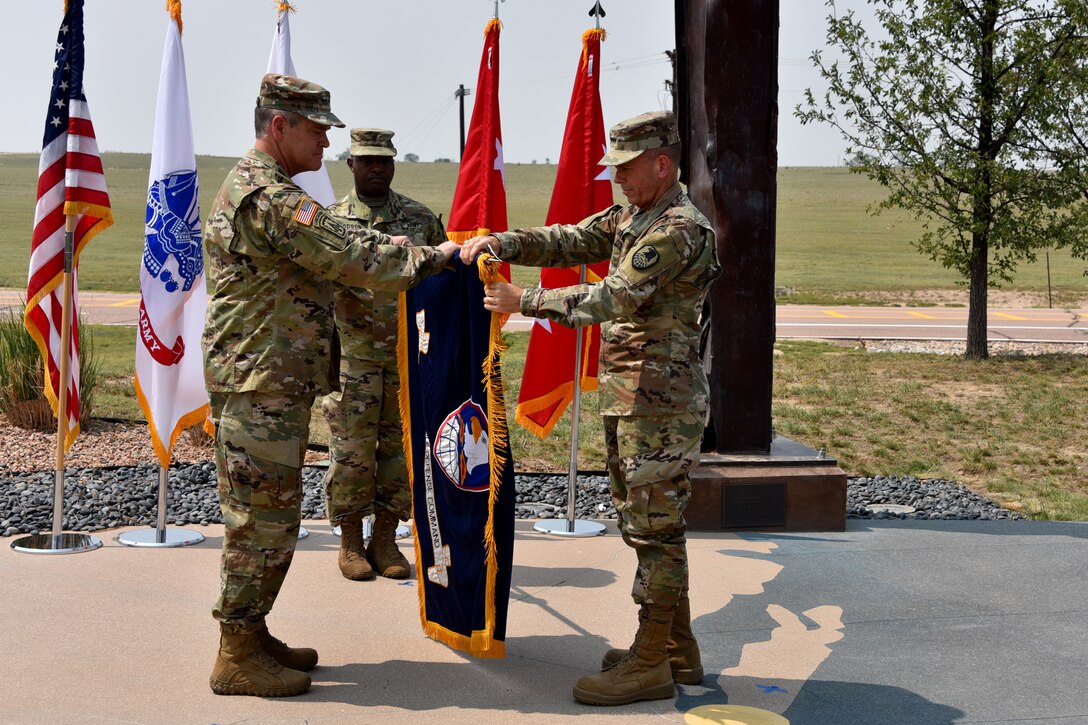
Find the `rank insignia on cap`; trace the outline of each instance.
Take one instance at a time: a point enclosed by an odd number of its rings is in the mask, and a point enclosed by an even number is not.
[[[655,265],[661,256],[653,246],[645,246],[635,252],[632,258],[632,266],[639,271],[646,270]]]
[[[293,219],[299,223],[308,226],[312,224],[319,207],[318,205],[309,199],[304,198],[297,209]]]

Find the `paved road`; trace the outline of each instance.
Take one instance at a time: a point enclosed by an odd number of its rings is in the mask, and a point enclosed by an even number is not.
[[[806,305],[783,305],[776,308],[777,334],[779,338],[848,339],[966,340],[967,307],[833,307]],[[990,341],[1088,343],[1088,309],[990,308],[988,317]],[[80,303],[83,313],[92,323],[135,325],[139,306],[139,294],[81,292]],[[14,290],[0,290],[0,308],[21,307],[24,293]],[[530,329],[532,322],[519,315],[513,315],[505,328],[516,331]]]
[[[800,305],[787,305],[776,308],[778,338],[945,340],[966,340],[968,308],[932,307],[831,307]],[[988,339],[994,341],[1088,343],[1088,310],[1032,308],[990,308],[988,312]]]

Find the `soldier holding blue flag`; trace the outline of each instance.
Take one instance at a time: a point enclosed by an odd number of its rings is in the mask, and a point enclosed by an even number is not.
[[[712,227],[679,185],[680,142],[674,115],[654,111],[617,124],[610,131],[611,147],[599,163],[614,167],[614,178],[631,205],[614,206],[575,224],[522,229],[470,239],[461,250],[462,261],[470,261],[491,245],[503,260],[534,266],[570,266],[610,259],[610,273],[599,282],[546,290],[493,282],[484,289],[486,309],[548,319],[576,328],[601,323],[599,402],[604,424],[610,484],[624,541],[636,551],[638,563],[632,594],[639,607],[639,627],[630,648],[607,651],[601,672],[578,679],[573,697],[588,704],[614,705],[673,696],[675,683],[696,684],[703,678],[699,649],[691,630],[684,511],[690,495],[689,469],[697,463],[709,406],[708,383],[698,351],[701,328],[698,317],[710,283],[720,274]]]
[[[317,666],[318,655],[312,648],[291,648],[270,634],[265,622],[291,564],[299,530],[302,493],[300,470],[308,440],[311,408],[316,396],[329,392],[333,312],[332,283],[400,291],[443,269],[458,246],[450,242],[437,248],[401,246],[408,240],[344,225],[296,185],[291,176],[320,168],[330,126],[344,126],[330,110],[330,94],[324,87],[290,76],[269,73],[262,80],[255,115],[256,142],[224,180],[208,217],[204,237],[211,294],[204,333],[205,377],[216,434],[216,458],[220,504],[225,524],[220,595],[212,614],[220,622],[220,646],[210,680],[212,691],[226,695],[286,696],[304,693],[312,683],[305,671]]]

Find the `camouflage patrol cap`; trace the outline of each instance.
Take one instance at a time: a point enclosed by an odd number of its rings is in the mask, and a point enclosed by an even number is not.
[[[610,149],[598,163],[602,165],[611,166],[621,165],[637,157],[645,151],[679,143],[679,136],[674,113],[667,111],[655,111],[642,114],[614,125],[610,130]]]
[[[391,139],[395,135],[393,131],[375,128],[352,128],[351,135],[350,155],[355,156],[383,156],[394,157],[398,153],[393,145]]]
[[[344,127],[346,125],[330,110],[330,92],[321,86],[302,79],[286,75],[269,73],[265,75],[262,80],[259,95],[256,102],[258,107],[294,112],[316,123],[328,126]]]

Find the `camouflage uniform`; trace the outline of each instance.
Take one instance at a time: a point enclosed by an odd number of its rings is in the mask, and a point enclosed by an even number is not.
[[[709,405],[708,383],[698,352],[700,332],[698,317],[709,283],[719,275],[713,229],[676,183],[649,209],[615,206],[574,225],[560,225],[495,234],[501,244],[500,257],[514,263],[540,266],[568,266],[610,259],[610,272],[601,282],[554,289],[526,289],[521,298],[521,312],[527,316],[548,318],[576,328],[601,322],[599,402],[604,421],[610,483],[624,540],[637,551],[638,567],[632,593],[635,603],[673,608],[686,592],[688,578],[683,511],[690,494],[689,469],[698,462],[699,447]],[[661,148],[660,130],[640,116],[630,123],[638,133],[630,134],[622,124],[613,129],[613,152],[627,136],[632,158],[646,148]],[[606,158],[602,162],[623,163],[625,159]]]
[[[308,436],[310,409],[316,395],[328,392],[333,308],[331,280],[345,285],[405,289],[444,267],[444,256],[431,249],[388,246],[388,237],[378,232],[349,229],[306,195],[271,156],[252,148],[234,167],[220,189],[206,222],[205,245],[210,296],[202,343],[205,359],[205,379],[216,429],[216,456],[220,502],[226,526],[221,569],[221,592],[212,614],[229,631],[254,631],[271,608],[293,557],[300,520],[301,492],[300,468]],[[328,91],[299,79],[269,74],[263,81],[258,106],[294,111],[324,125],[343,125],[328,109]]]
[[[324,483],[329,520],[338,525],[344,518],[370,515],[375,505],[387,509],[403,520],[410,516],[412,500],[404,451],[399,406],[399,379],[396,353],[398,322],[398,295],[347,287],[338,287],[334,293],[336,326],[341,340],[340,390],[325,397],[322,408],[330,428],[331,463]],[[329,208],[330,213],[368,229],[412,238],[413,244],[435,246],[447,240],[442,223],[426,206],[391,190],[385,204],[373,209],[354,191]]]

